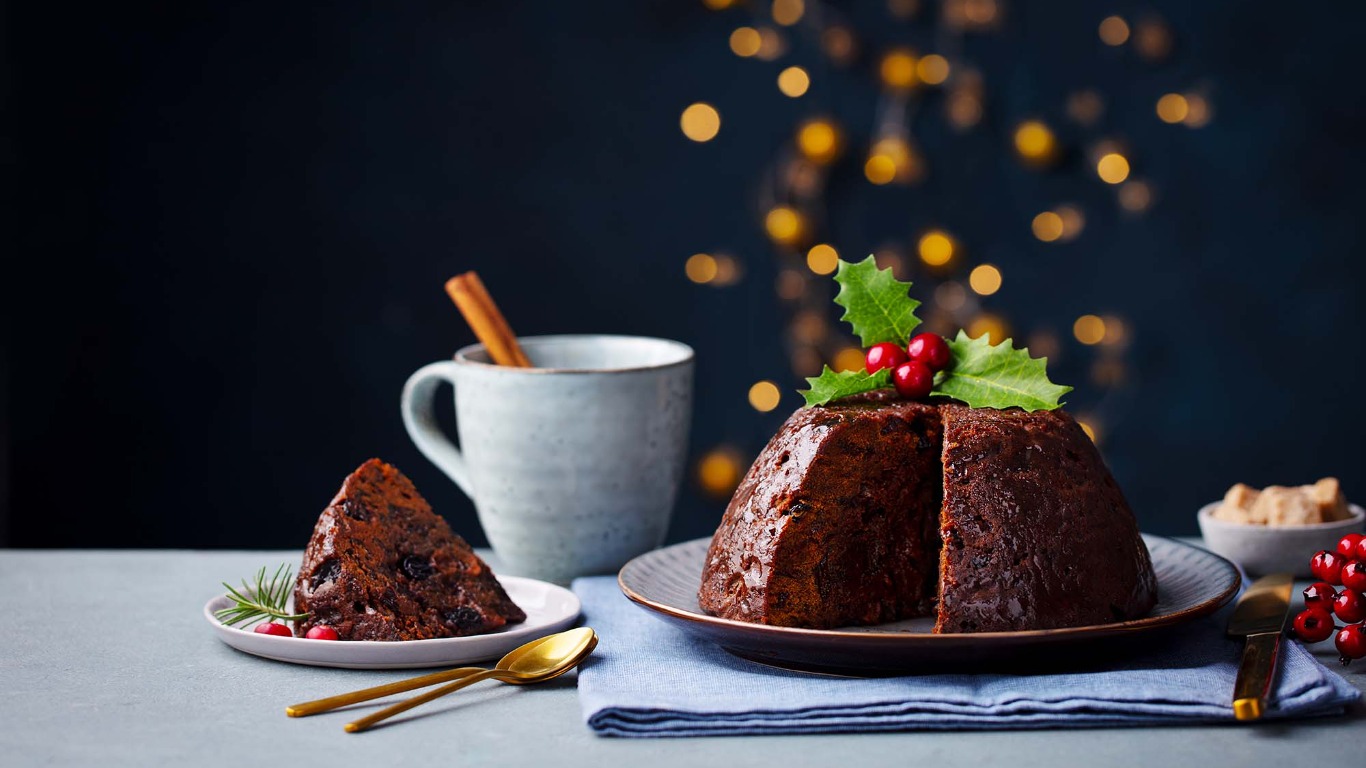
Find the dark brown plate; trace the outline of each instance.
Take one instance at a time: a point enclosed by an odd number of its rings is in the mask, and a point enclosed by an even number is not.
[[[1130,649],[1161,640],[1153,635],[1215,612],[1234,597],[1242,580],[1235,565],[1205,550],[1167,538],[1144,534],[1159,582],[1159,602],[1145,618],[1109,624],[1045,630],[962,634],[932,634],[932,618],[865,627],[819,630],[753,624],[709,616],[699,608],[696,596],[709,539],[699,539],[649,552],[628,562],[619,573],[619,584],[626,596],[658,617],[690,633],[714,642],[736,656],[760,663],[811,672],[865,676],[933,672],[969,672],[989,670],[1028,672],[1111,664]]]

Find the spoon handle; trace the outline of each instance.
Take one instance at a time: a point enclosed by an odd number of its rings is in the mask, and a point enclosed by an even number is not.
[[[286,714],[291,717],[302,717],[329,711],[345,706],[454,680],[488,670],[478,667],[460,667],[386,684],[312,701],[297,704],[286,707]]]
[[[377,723],[408,710],[446,695],[474,683],[494,677],[514,676],[517,674],[495,669],[481,671],[430,691],[400,702],[343,726],[345,731],[353,733],[365,730]]]

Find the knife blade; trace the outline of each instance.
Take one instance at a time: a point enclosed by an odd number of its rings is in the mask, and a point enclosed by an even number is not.
[[[1234,688],[1233,708],[1237,720],[1257,720],[1264,712],[1278,657],[1281,634],[1290,606],[1293,578],[1291,574],[1272,574],[1256,580],[1239,600],[1230,618],[1226,632],[1231,637],[1245,637],[1245,645]]]

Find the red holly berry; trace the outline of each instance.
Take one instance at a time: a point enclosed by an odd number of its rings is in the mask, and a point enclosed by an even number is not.
[[[292,637],[293,633],[286,625],[274,622],[257,624],[253,630],[255,633],[287,637]]]
[[[890,342],[884,342],[873,345],[866,351],[866,369],[868,373],[874,373],[885,368],[894,369],[903,364],[909,360],[907,352],[897,345]]]
[[[1366,618],[1366,602],[1361,593],[1350,589],[1345,589],[1335,597],[1333,605],[1333,612],[1339,619],[1349,624],[1359,622]]]
[[[1366,561],[1366,538],[1364,538],[1357,543],[1355,551],[1355,559],[1362,561]]]
[[[1326,639],[1333,633],[1335,625],[1332,615],[1328,612],[1320,608],[1309,608],[1299,613],[1295,618],[1293,624],[1296,636],[1308,643],[1316,643]]]
[[[1312,584],[1303,590],[1304,601],[1306,608],[1318,608],[1331,612],[1334,599],[1336,598],[1337,592],[1333,585],[1320,581]]]
[[[1316,578],[1334,585],[1341,585],[1341,572],[1346,562],[1345,558],[1335,552],[1331,552],[1327,550],[1320,550],[1310,560],[1311,571]]]
[[[1355,559],[1359,557],[1357,549],[1359,545],[1366,537],[1359,533],[1349,533],[1341,538],[1336,547],[1336,552],[1346,558],[1351,559]]]
[[[1366,627],[1360,624],[1351,624],[1338,631],[1335,640],[1335,645],[1341,656],[1341,660],[1344,665],[1352,660],[1366,657]]]
[[[335,629],[329,626],[323,625],[317,625],[312,627],[307,631],[305,636],[307,639],[336,641],[340,639],[339,635]]]
[[[899,394],[908,399],[920,399],[928,396],[933,387],[933,372],[927,366],[920,362],[913,360],[901,365],[895,369],[892,376],[894,385]]]
[[[908,343],[907,350],[910,359],[921,362],[935,372],[943,370],[951,363],[951,352],[946,342],[941,336],[931,333],[922,333],[913,337]]]
[[[1349,589],[1359,592],[1366,592],[1366,561],[1354,560],[1346,564],[1341,571],[1341,576],[1342,584]]]

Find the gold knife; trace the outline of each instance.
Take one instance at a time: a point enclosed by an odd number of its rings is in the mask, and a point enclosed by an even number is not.
[[[1272,574],[1256,580],[1238,602],[1229,620],[1227,634],[1231,637],[1245,637],[1245,647],[1236,679],[1233,697],[1233,707],[1236,718],[1241,721],[1259,719],[1263,714],[1273,678],[1284,624],[1290,606],[1293,578],[1290,574]]]

